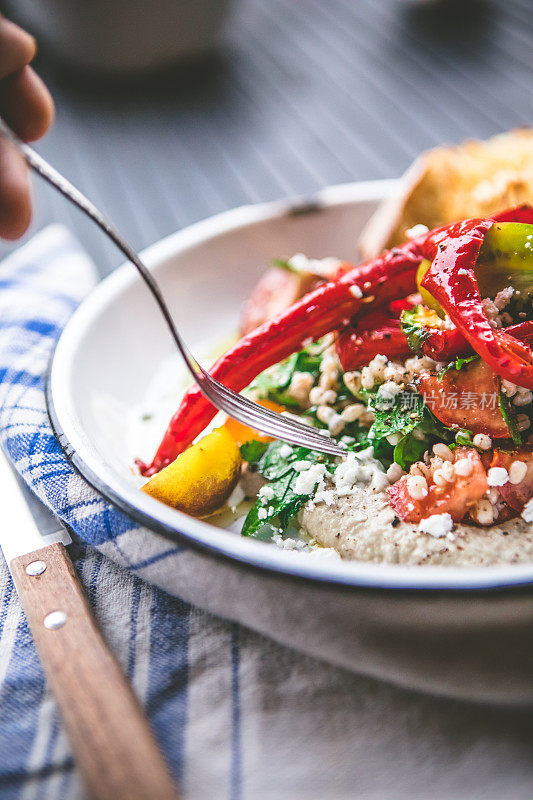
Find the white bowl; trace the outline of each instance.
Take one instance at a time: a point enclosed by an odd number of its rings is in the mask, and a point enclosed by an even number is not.
[[[184,597],[335,662],[408,685],[461,696],[512,702],[533,699],[531,642],[533,564],[485,568],[411,567],[330,561],[287,552],[268,544],[243,537],[180,513],[139,492],[125,454],[131,452],[129,426],[119,424],[129,406],[142,402],[161,364],[173,354],[173,345],[155,305],[132,267],[127,264],[103,281],[72,317],[57,346],[50,373],[49,396],[52,421],[79,471],[103,494],[144,525],[200,549],[196,556],[207,579],[208,572],[226,570],[236,586],[231,597],[205,592],[197,581],[183,587]],[[354,260],[359,231],[382,197],[394,190],[394,182],[374,182],[332,187],[308,201],[272,203],[238,209],[207,220],[158,242],[144,253],[145,260],[157,277],[176,320],[192,350],[197,353],[234,331],[240,305],[259,275],[272,258],[302,251],[316,258],[331,255]],[[259,590],[269,598],[259,615],[246,600]],[[102,410],[117,407],[115,417]]]

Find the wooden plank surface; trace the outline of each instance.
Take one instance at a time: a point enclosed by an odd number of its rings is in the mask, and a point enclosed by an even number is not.
[[[352,180],[395,177],[401,173],[421,149],[446,141],[491,134],[533,121],[533,60],[530,56],[533,39],[533,18],[528,0],[475,0],[471,2],[398,0],[237,0],[217,61],[170,77],[165,83],[121,90],[83,88],[78,79],[67,85],[64,70],[55,70],[48,53],[42,53],[39,69],[48,81],[57,101],[57,123],[39,149],[113,218],[136,247],[141,248],[191,222],[239,204],[310,192],[328,184]],[[52,221],[64,221],[76,232],[105,275],[122,259],[90,224],[45,186],[36,185],[37,207],[33,231]],[[12,247],[0,243],[0,257]]]

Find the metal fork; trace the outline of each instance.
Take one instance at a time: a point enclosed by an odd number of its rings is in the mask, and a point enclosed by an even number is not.
[[[137,254],[89,199],[85,196],[44,159],[18,137],[0,116],[0,133],[10,140],[18,149],[29,167],[55,188],[94,221],[136,268],[152,294],[166,322],[175,343],[193,378],[202,392],[215,407],[242,423],[277,439],[313,450],[336,456],[346,456],[345,452],[329,436],[310,426],[262,407],[225,386],[209,374],[196,360],[187,347],[178,331],[156,280]]]

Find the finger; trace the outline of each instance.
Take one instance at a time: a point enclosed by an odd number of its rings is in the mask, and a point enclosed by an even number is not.
[[[48,129],[53,121],[54,113],[54,105],[50,93],[43,82],[31,67],[25,66],[22,70],[0,81],[0,113],[4,115],[6,120],[24,141],[33,141],[40,138]]]
[[[26,65],[30,63],[34,57],[36,52],[36,43],[34,38],[18,26],[0,15],[0,79],[20,70]]]
[[[15,239],[21,236],[27,229],[31,220],[31,204],[28,168],[13,144],[0,137],[0,236],[7,239]]]

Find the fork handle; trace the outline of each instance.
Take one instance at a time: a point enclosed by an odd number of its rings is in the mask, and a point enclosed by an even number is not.
[[[117,662],[109,650],[96,624],[66,549],[62,543],[54,543],[32,553],[14,558],[10,564],[13,579],[24,609],[45,673],[61,712],[77,763],[92,797],[98,800],[178,800],[162,757],[157,748],[142,709]]]

